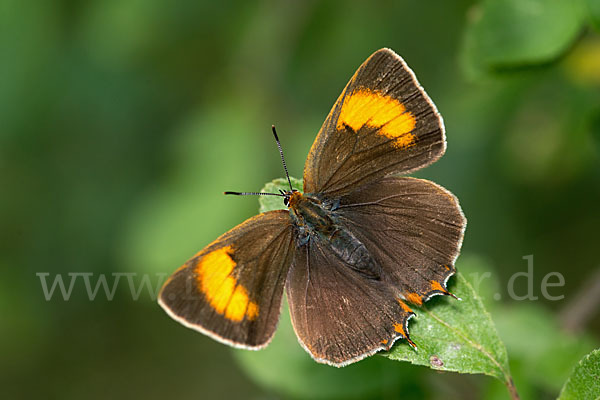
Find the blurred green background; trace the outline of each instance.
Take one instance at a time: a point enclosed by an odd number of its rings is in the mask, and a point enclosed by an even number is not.
[[[600,324],[595,304],[580,305],[600,294],[590,288],[597,279],[600,208],[600,3],[596,0],[384,1],[177,1],[156,0],[38,1],[0,0],[0,242],[0,310],[0,387],[5,398],[93,399],[98,398],[369,398],[506,398],[506,391],[490,378],[436,372],[377,356],[342,370],[314,364],[297,344],[285,315],[273,347],[261,353],[236,352],[172,321],[155,303],[151,288],[218,235],[257,212],[256,198],[223,197],[223,190],[257,190],[283,172],[269,128],[276,124],[292,176],[301,177],[306,153],[331,106],[359,64],[378,48],[389,47],[404,57],[445,117],[449,150],[440,161],[417,174],[445,186],[457,195],[469,221],[458,270],[494,274],[480,288],[508,349],[513,374],[523,398],[554,398],[575,362],[598,343]],[[511,299],[506,288],[512,274],[528,270],[524,256],[534,255],[533,288],[537,301]],[[68,273],[87,273],[93,289],[102,275],[111,287],[122,272],[111,301],[101,287],[94,300],[88,298],[83,275],[76,278]],[[565,285],[548,290],[561,301],[546,301],[540,290],[543,277],[554,270],[564,275]],[[58,290],[46,301],[40,273],[45,273],[48,286],[60,275],[67,286],[75,279],[68,302]],[[528,292],[527,280],[518,278],[514,289],[519,296]],[[151,285],[132,295],[130,283],[139,291],[144,278]]]

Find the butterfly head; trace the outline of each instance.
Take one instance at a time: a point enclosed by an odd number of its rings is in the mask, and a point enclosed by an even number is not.
[[[293,189],[289,191],[284,191],[280,190],[280,192],[284,197],[284,205],[288,207],[289,208],[294,207],[294,206],[302,196],[302,193],[295,189]]]

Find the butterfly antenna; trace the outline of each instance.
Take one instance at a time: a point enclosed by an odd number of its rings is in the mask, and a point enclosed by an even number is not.
[[[290,187],[290,191],[294,191],[293,190],[290,178],[288,172],[281,145],[278,136],[276,132],[276,129],[274,125],[272,125],[272,131],[276,141],[280,154],[282,162],[286,175]]]
[[[276,193],[255,192],[239,192],[227,191],[223,193],[226,195],[236,195],[240,196],[251,195],[269,195],[274,196],[285,197],[285,195]]]

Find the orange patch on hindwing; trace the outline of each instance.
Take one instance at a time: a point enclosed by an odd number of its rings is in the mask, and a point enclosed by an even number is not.
[[[413,312],[408,305],[401,300],[399,299],[397,299],[398,302],[403,310],[404,311],[408,313],[412,313]]]
[[[232,246],[226,246],[207,253],[201,258],[195,270],[198,287],[204,295],[210,306],[218,313],[224,315],[227,319],[237,322],[241,321],[245,317],[251,320],[255,319],[259,313],[259,307],[255,302],[250,300],[247,289],[238,283],[235,277],[231,276],[236,264],[231,257],[233,250]]]
[[[423,302],[422,298],[418,293],[414,292],[412,292],[405,294],[405,296],[406,300],[413,304],[419,305],[419,306],[423,304]]]
[[[393,140],[393,144],[396,148],[405,149],[415,144],[416,136],[410,132],[414,130],[416,123],[416,119],[414,115],[407,111],[403,103],[391,97],[382,94],[378,92],[365,89],[360,89],[345,98],[337,123],[337,129],[340,130],[347,126],[357,131],[364,126],[374,127],[378,129],[377,134],[381,135]]]
[[[395,331],[402,334],[404,336],[402,337],[407,337],[407,336],[404,329],[403,325],[400,323],[395,323],[393,326]]]
[[[446,288],[445,290],[442,285],[437,281],[432,280],[431,282],[430,280],[432,290],[446,292]]]

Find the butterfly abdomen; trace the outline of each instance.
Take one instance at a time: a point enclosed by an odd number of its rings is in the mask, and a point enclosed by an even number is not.
[[[297,228],[298,236],[297,242],[299,246],[304,246],[311,240],[319,241],[320,245],[330,248],[338,258],[351,268],[371,278],[380,279],[381,269],[368,250],[362,242],[346,228],[336,222],[331,210],[318,199],[310,196],[304,196],[298,193],[290,204],[290,214],[292,221]]]

